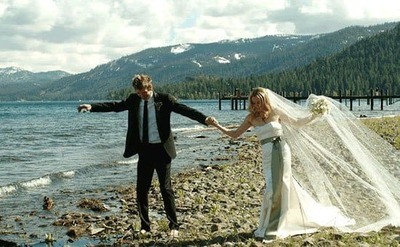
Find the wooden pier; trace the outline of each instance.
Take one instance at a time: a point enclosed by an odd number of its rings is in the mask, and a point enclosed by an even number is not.
[[[355,101],[367,100],[367,104],[370,105],[370,110],[374,110],[376,100],[379,100],[380,110],[384,109],[385,101],[386,105],[390,105],[400,100],[400,95],[391,95],[383,90],[370,90],[370,95],[362,95],[358,96],[353,94],[350,89],[349,94],[344,93],[343,95],[341,91],[338,92],[338,95],[325,95],[331,98],[337,100],[342,103],[344,101],[347,103],[348,100],[350,105],[349,107],[352,112],[353,108],[354,102]],[[242,95],[238,89],[235,89],[234,94],[227,96],[221,96],[221,93],[219,93],[219,98],[218,102],[220,111],[222,108],[222,101],[230,100],[231,104],[231,110],[243,110],[247,109],[246,104],[248,100],[248,95]],[[288,93],[284,92],[279,94],[295,103],[302,100],[307,100],[308,96],[304,96],[300,93],[296,92],[292,92]]]

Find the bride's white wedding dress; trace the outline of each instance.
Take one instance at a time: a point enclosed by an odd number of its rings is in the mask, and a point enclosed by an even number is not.
[[[322,227],[331,226],[346,232],[364,232],[378,230],[387,225],[400,226],[400,153],[393,146],[367,127],[349,111],[347,107],[328,97],[311,95],[305,104],[299,105],[267,89],[268,96],[274,113],[280,116],[281,121],[268,123],[262,126],[255,127],[254,131],[262,144],[263,166],[266,183],[266,188],[260,214],[260,224],[254,235],[261,238],[276,237],[284,237],[297,234],[313,232]],[[310,122],[310,102],[321,98],[328,100],[330,107],[329,113]]]
[[[258,228],[254,233],[256,237],[265,238],[273,238],[277,237],[281,238],[292,235],[315,232],[319,227],[343,227],[354,224],[354,220],[346,217],[343,214],[337,207],[329,206],[325,206],[315,201],[298,183],[292,176],[291,167],[291,153],[290,148],[284,140],[282,127],[279,122],[273,121],[261,126],[254,127],[254,131],[262,144],[262,155],[263,171],[265,178],[266,185],[262,203]]]

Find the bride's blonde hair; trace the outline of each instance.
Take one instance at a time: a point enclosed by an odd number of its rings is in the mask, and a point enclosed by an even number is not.
[[[249,109],[251,117],[252,121],[253,120],[258,117],[261,117],[263,121],[266,121],[270,115],[272,111],[272,108],[268,96],[266,88],[258,87],[254,89],[253,90],[249,96]],[[260,100],[261,104],[261,109],[255,109],[254,104],[251,99],[254,97],[256,97]]]

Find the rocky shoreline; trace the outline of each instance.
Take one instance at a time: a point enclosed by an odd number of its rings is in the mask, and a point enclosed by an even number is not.
[[[42,243],[52,246],[198,246],[267,246],[259,239],[254,239],[253,232],[257,226],[264,185],[264,178],[262,173],[260,149],[259,142],[251,135],[235,140],[225,137],[221,137],[218,149],[223,150],[226,155],[214,158],[219,159],[218,165],[209,164],[173,175],[173,187],[175,191],[178,219],[181,224],[179,237],[174,239],[169,236],[168,222],[165,216],[157,179],[153,180],[153,184],[149,195],[150,217],[152,221],[152,230],[149,234],[143,235],[139,234],[140,224],[136,205],[135,190],[133,184],[118,188],[113,188],[95,198],[82,198],[79,202],[75,202],[79,209],[75,212],[64,212],[53,224],[65,230],[65,238],[57,239],[50,234],[46,236]],[[341,233],[331,229],[323,229],[319,232],[312,234],[305,234],[275,241],[266,245],[274,246],[399,246],[400,238],[400,228],[388,226],[378,232],[358,234],[354,233]]]
[[[217,157],[219,165],[204,165],[199,168],[189,170],[173,175],[173,186],[175,191],[178,219],[181,225],[178,239],[172,239],[169,235],[168,222],[165,215],[157,179],[154,179],[149,195],[150,217],[152,221],[152,231],[146,235],[139,234],[140,223],[136,205],[135,190],[133,185],[115,189],[113,198],[85,198],[76,203],[80,206],[88,209],[89,213],[75,212],[67,213],[61,216],[54,224],[68,228],[66,233],[71,243],[80,238],[86,238],[88,242],[100,246],[130,245],[169,246],[208,245],[229,242],[233,243],[251,238],[257,223],[264,183],[262,172],[259,145],[255,138],[251,137],[235,140],[222,137],[220,146],[229,156]],[[107,201],[119,201],[119,209],[113,214],[108,213]],[[221,164],[221,160],[226,160],[226,164]]]

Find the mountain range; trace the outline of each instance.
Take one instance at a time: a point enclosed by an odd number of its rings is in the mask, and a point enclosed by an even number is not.
[[[394,28],[398,23],[394,22],[365,27],[359,26],[352,26],[334,32],[315,35],[272,35],[251,39],[240,39],[232,41],[225,40],[213,43],[203,44],[182,44],[148,49],[99,65],[87,72],[72,75],[62,71],[55,71],[34,73],[14,67],[0,69],[0,100],[77,100],[106,99],[110,92],[121,90],[130,86],[132,76],[139,73],[145,73],[151,75],[156,86],[185,81],[202,75],[223,77],[221,78],[258,76],[270,73],[296,69],[307,65],[322,57],[330,56],[341,51],[355,43],[364,39]]]
[[[35,99],[37,94],[39,94],[41,90],[49,85],[53,82],[65,77],[72,75],[63,71],[58,71],[40,72],[36,73],[32,72],[16,67],[8,67],[6,68],[0,68],[0,85],[1,89],[0,94],[0,100],[11,100],[24,99],[25,94],[27,99],[32,99],[27,95],[35,95]]]

